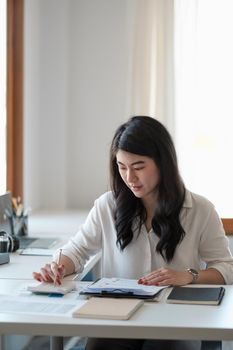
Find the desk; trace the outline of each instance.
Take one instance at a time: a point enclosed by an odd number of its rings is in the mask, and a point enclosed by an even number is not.
[[[32,271],[39,271],[41,267],[47,263],[51,262],[52,258],[51,256],[31,256],[21,255],[16,252],[14,253],[10,253],[10,263],[8,264],[0,265],[0,279],[28,279],[28,280],[32,279]],[[90,271],[95,267],[100,260],[101,256],[101,253],[98,253],[90,258],[87,262],[82,273],[78,276],[78,280],[80,280]],[[73,279],[74,275],[70,276],[67,276],[66,279]]]
[[[28,222],[29,228],[29,236],[42,237],[56,237],[60,240],[53,249],[57,249],[67,242],[69,238],[75,234],[80,226],[85,220],[88,214],[88,210],[76,210],[48,211],[42,210],[34,213],[30,213]],[[38,271],[43,266],[51,261],[51,256],[32,256],[20,255],[18,251],[10,254],[10,264],[0,265],[0,278],[21,279],[32,279],[32,271]],[[84,268],[84,271],[79,275],[78,279],[82,279],[100,260],[101,254],[97,254],[89,259]],[[66,278],[71,278],[74,276]]]
[[[233,340],[233,314],[232,310],[233,300],[233,286],[225,286],[226,292],[222,302],[219,306],[166,304],[166,294],[160,303],[154,302],[146,302],[128,321],[72,318],[71,316],[38,316],[27,314],[20,314],[0,313],[0,330],[1,334],[18,334],[41,335],[54,336],[58,337],[65,336],[113,337],[130,338],[164,339],[205,340]],[[5,291],[10,290],[23,281],[9,280],[0,280],[0,290]]]
[[[9,290],[16,290],[21,280],[28,281],[32,281],[32,271],[38,271],[45,264],[51,261],[51,257],[45,256],[26,256],[20,255],[16,252],[10,254],[10,263],[8,264],[0,265],[0,294],[8,293]],[[101,258],[101,252],[90,258],[85,265],[83,272],[79,274],[77,280],[82,280],[88,272],[92,271],[93,275],[93,279],[99,277],[99,262]],[[29,341],[33,341],[31,337],[25,337],[17,339],[11,336],[12,341],[20,342],[22,346]],[[56,338],[51,338],[51,344],[54,344],[54,346],[51,345],[51,349],[59,350]],[[25,331],[21,333],[15,333],[13,331],[9,334],[26,334],[30,335],[34,333],[29,333]],[[4,349],[3,343],[3,339],[1,345],[1,335],[0,338],[0,350]],[[65,279],[73,279],[74,275],[66,276]],[[15,349],[14,345],[11,349]],[[69,340],[72,342],[72,339]],[[1,325],[1,319],[0,322]]]
[[[88,212],[86,211],[81,211],[70,210],[59,212],[51,211],[44,211],[38,212],[29,216],[29,235],[39,237],[58,237],[60,240],[53,249],[60,247],[63,243],[67,242],[68,238],[76,233],[80,225],[84,222]],[[5,280],[5,287],[10,282],[12,286],[11,288],[16,288],[20,280],[32,280],[32,271],[38,271],[42,266],[51,261],[51,256],[29,256],[19,255],[20,252],[10,253],[10,264],[0,265],[0,279]],[[90,271],[94,268],[94,278],[98,276],[98,263],[101,257],[101,254],[97,254],[89,259],[84,268],[83,272],[78,276],[78,280],[80,280]],[[28,336],[24,339],[19,339],[22,343],[27,342]],[[28,332],[16,333],[13,331],[8,334],[24,334]],[[70,276],[67,276],[66,279],[72,279],[74,275]],[[0,289],[0,294],[4,291]],[[15,287],[12,285],[15,281]],[[1,348],[1,340],[0,342],[0,350]],[[34,334],[29,332],[29,335]]]

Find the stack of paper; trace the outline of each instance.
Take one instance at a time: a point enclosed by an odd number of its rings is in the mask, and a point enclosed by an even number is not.
[[[156,297],[164,287],[154,286],[149,286],[138,284],[137,280],[120,278],[101,278],[87,287],[83,289],[83,290],[80,294],[96,296],[104,296],[125,297],[145,299],[151,299]]]

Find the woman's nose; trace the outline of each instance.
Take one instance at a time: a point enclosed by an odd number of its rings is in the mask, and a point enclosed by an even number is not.
[[[128,170],[127,175],[127,182],[129,183],[133,183],[134,182],[136,177],[134,171],[130,170]]]

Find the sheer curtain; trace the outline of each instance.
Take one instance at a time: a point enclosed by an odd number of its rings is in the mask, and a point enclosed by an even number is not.
[[[214,203],[221,217],[233,217],[233,188],[232,184],[233,176],[233,164],[232,160],[233,142],[232,132],[233,118],[233,98],[232,94],[233,76],[233,42],[232,38],[233,28],[232,14],[233,10],[233,0],[175,0],[174,25],[175,41],[174,46],[175,52],[175,137],[181,171],[187,187],[191,190],[204,195]]]
[[[130,20],[129,31],[129,63],[129,110],[131,114],[143,114],[155,116],[166,125],[174,137],[182,176],[186,185],[190,190],[203,195],[210,199],[215,205],[221,217],[233,217],[233,208],[231,204],[233,196],[233,163],[230,158],[233,147],[232,127],[233,121],[233,98],[232,94],[233,76],[233,42],[232,38],[233,28],[232,14],[233,10],[233,0],[129,0],[129,16]]]
[[[173,26],[173,0],[134,0],[129,2],[129,9],[128,18],[131,18],[130,25],[130,37],[129,41],[130,45],[129,51],[130,69],[129,88],[130,104],[129,109],[131,114],[138,114],[155,116],[166,124],[172,129],[173,121]]]

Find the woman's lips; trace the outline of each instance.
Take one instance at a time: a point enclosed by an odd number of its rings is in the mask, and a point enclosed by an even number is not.
[[[130,186],[131,190],[134,191],[138,191],[143,187],[141,186]]]

